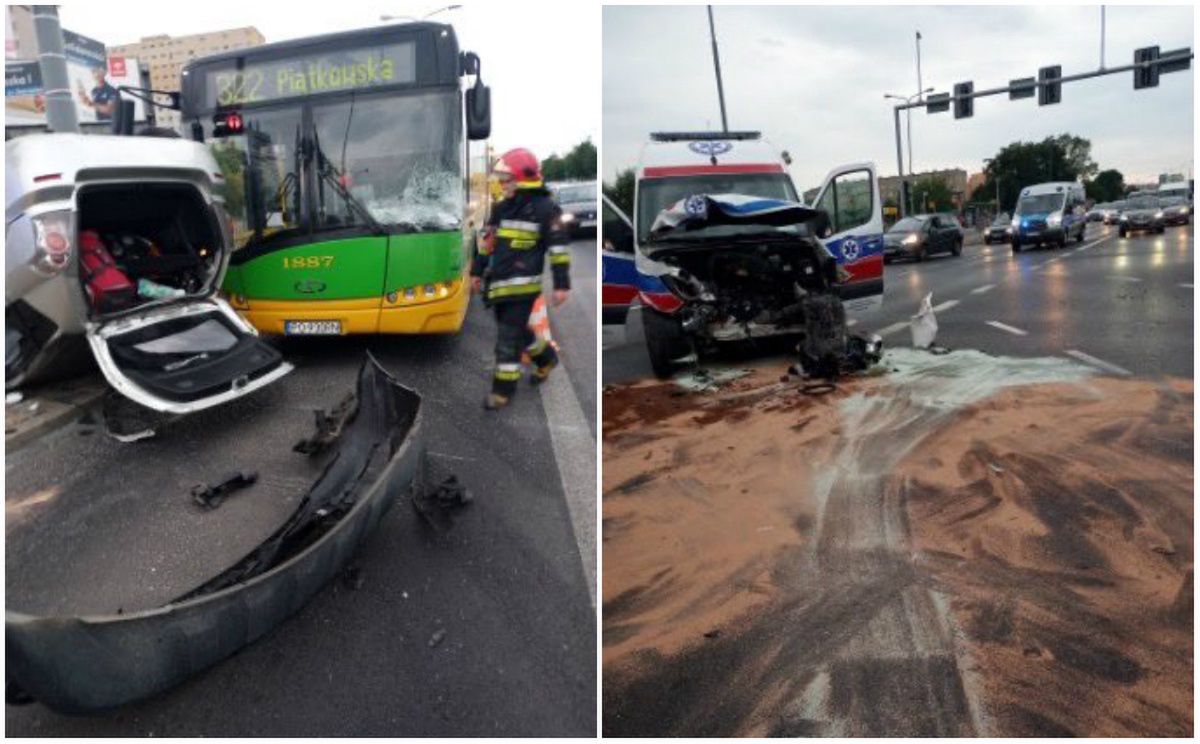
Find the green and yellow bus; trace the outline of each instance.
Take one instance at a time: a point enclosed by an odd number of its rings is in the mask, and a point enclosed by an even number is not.
[[[470,140],[486,140],[490,129],[489,90],[480,81],[478,56],[460,51],[453,27],[435,23],[411,23],[276,43],[195,60],[182,71],[181,106],[184,131],[210,145],[220,167],[234,248],[222,288],[235,308],[263,333],[291,335],[366,333],[455,333],[461,328],[470,295],[465,276],[469,262],[470,225],[467,200]]]

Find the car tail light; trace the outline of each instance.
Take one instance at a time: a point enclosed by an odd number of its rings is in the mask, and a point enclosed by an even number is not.
[[[34,269],[46,276],[52,276],[61,272],[69,263],[71,254],[73,230],[72,223],[72,215],[69,210],[42,214],[31,218],[34,230],[35,249],[33,263]]]

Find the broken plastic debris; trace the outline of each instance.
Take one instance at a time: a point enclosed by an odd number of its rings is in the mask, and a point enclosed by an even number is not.
[[[358,400],[354,394],[350,393],[333,408],[328,411],[322,410],[314,411],[316,430],[312,436],[302,440],[294,445],[293,451],[310,456],[315,455],[323,451],[340,437],[347,422],[352,419],[358,408]]]
[[[234,491],[250,486],[257,481],[258,475],[256,471],[243,472],[239,471],[231,474],[213,485],[199,484],[191,489],[192,498],[198,505],[207,510],[218,508]]]
[[[933,344],[938,328],[937,322],[932,305],[932,293],[928,293],[922,300],[918,313],[911,318],[910,327],[912,338],[912,344],[914,348],[927,349]]]

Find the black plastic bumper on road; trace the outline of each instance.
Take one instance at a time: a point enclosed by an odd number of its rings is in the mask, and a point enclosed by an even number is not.
[[[10,611],[6,615],[7,680],[10,698],[18,691],[64,713],[83,714],[105,710],[160,693],[225,658],[263,636],[304,605],[341,570],[395,500],[418,476],[424,453],[420,395],[398,383],[370,356],[358,374],[358,413],[342,434],[337,452],[287,524],[239,564],[178,601],[161,608],[113,616],[83,617],[35,617]]]

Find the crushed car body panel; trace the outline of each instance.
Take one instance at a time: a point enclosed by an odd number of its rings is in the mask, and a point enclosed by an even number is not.
[[[343,567],[400,493],[409,489],[418,474],[425,447],[419,394],[400,385],[369,356],[359,373],[357,393],[361,406],[338,440],[336,452],[290,519],[264,542],[229,569],[164,607],[119,615],[83,617],[37,617],[10,610],[6,615],[7,674],[11,699],[14,689],[60,712],[78,714],[99,712],[160,693],[255,641],[305,605]]]

